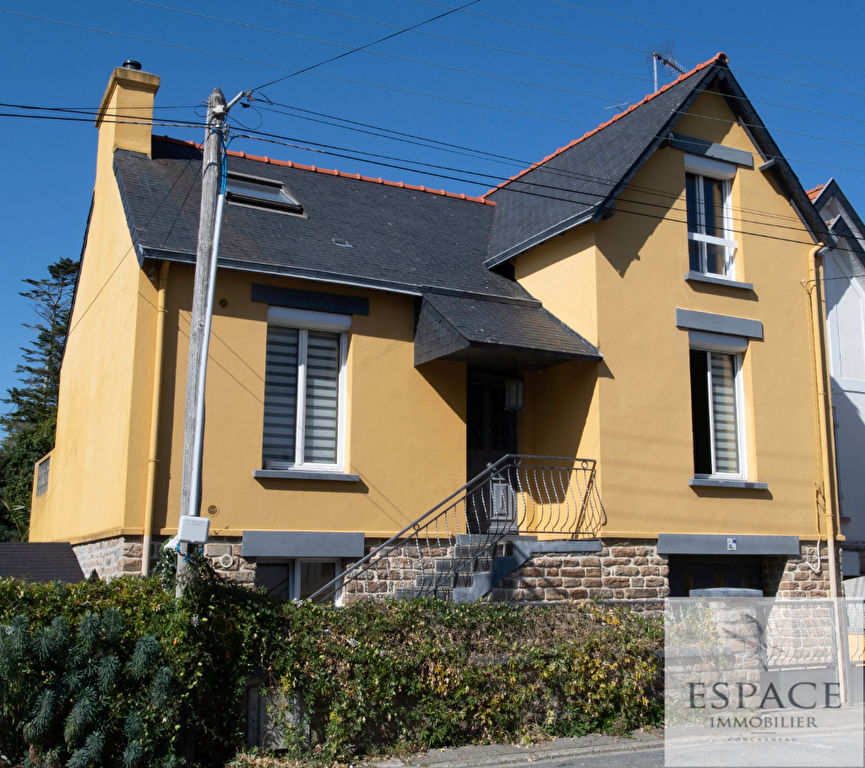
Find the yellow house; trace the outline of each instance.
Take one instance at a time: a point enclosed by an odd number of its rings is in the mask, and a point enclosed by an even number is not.
[[[403,595],[419,589],[458,599],[656,598],[711,586],[749,587],[780,595],[829,594],[836,521],[821,325],[814,322],[812,293],[825,226],[720,55],[479,199],[230,151],[207,378],[201,514],[211,522],[206,554],[228,575],[292,596],[306,596],[341,573],[343,594]],[[176,533],[180,506],[186,366],[200,195],[201,147],[152,134],[148,127],[159,78],[122,67],[113,72],[100,109],[96,184],[62,371],[56,447],[35,469],[31,539],[71,541],[86,573],[148,572],[155,545]]]

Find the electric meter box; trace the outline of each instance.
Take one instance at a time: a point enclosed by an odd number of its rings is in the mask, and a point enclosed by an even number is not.
[[[210,520],[196,516],[185,515],[180,517],[178,529],[178,540],[182,542],[198,544],[203,544],[207,542],[209,530]]]

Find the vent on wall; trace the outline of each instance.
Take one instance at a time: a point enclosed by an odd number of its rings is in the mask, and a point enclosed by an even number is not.
[[[298,214],[303,214],[303,207],[289,192],[282,182],[265,178],[245,175],[229,172],[227,180],[226,199],[230,202],[235,204],[287,213]]]

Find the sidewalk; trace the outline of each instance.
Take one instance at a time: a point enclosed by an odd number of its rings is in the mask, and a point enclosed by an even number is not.
[[[663,736],[661,731],[655,734],[636,731],[627,737],[615,737],[599,734],[576,738],[561,738],[538,744],[520,745],[484,745],[432,750],[405,758],[394,758],[366,763],[371,768],[401,768],[408,766],[435,768],[468,768],[492,766],[523,765],[542,760],[577,758],[583,758],[601,754],[635,752],[663,748]]]

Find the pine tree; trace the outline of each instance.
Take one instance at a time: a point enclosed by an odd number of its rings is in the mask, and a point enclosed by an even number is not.
[[[21,348],[22,358],[16,369],[21,385],[10,388],[3,402],[12,407],[0,419],[0,427],[6,431],[0,445],[0,540],[26,539],[28,524],[33,467],[36,461],[53,448],[58,396],[60,367],[68,326],[74,287],[78,272],[78,262],[63,258],[48,266],[49,277],[41,279],[28,279],[24,281],[29,287],[19,294],[31,302],[37,322],[23,324],[36,336],[29,345]]]

